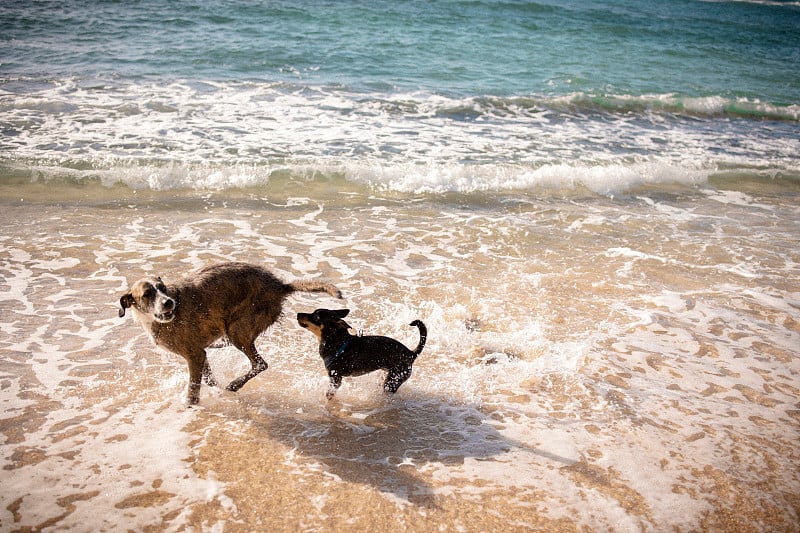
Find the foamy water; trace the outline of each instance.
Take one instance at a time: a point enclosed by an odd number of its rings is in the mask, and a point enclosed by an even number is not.
[[[635,186],[664,183],[695,184],[726,173],[797,178],[798,173],[797,106],[782,107],[719,97],[684,99],[669,95],[595,97],[578,93],[557,97],[502,98],[494,97],[453,98],[423,93],[384,94],[270,83],[175,82],[168,84],[81,85],[69,80],[36,88],[23,98],[14,93],[31,90],[9,84],[0,95],[6,103],[0,109],[11,133],[0,144],[7,153],[2,162],[9,172],[31,173],[40,180],[98,180],[108,186],[120,184],[137,189],[222,189],[264,186],[279,176],[338,176],[357,183],[406,192],[456,192],[586,188],[602,194],[617,194]],[[775,120],[764,125],[748,118],[737,118],[737,113]]]
[[[185,194],[104,199],[54,202],[38,200],[34,185],[4,196],[0,248],[0,324],[2,429],[0,529],[106,530],[155,528],[165,530],[318,530],[402,527],[412,531],[559,530],[793,530],[798,523],[798,348],[800,344],[796,194],[773,195],[718,189],[651,190],[620,200],[600,196],[536,199],[526,196],[380,198],[365,190],[336,195],[301,186],[290,199],[232,192],[189,199]],[[256,343],[271,367],[236,394],[203,387],[200,407],[188,409],[180,402],[188,373],[180,357],[156,350],[133,320],[117,318],[117,300],[130,282],[148,272],[162,275],[167,283],[202,265],[228,259],[261,263],[286,280],[314,277],[332,280],[344,291],[352,325],[367,334],[388,334],[413,347],[419,335],[405,324],[420,317],[431,333],[411,378],[393,399],[382,398],[380,374],[346,380],[333,404],[324,401],[327,379],[312,336],[294,322],[294,312],[342,305],[326,296],[298,295],[288,299],[284,317]],[[232,347],[210,350],[210,365],[223,385],[247,368],[246,358]]]

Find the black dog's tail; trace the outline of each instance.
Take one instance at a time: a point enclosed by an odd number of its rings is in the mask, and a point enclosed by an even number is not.
[[[415,320],[408,325],[418,327],[420,332],[420,340],[418,345],[413,352],[415,356],[420,354],[424,347],[426,342],[427,336],[427,329],[423,322],[419,320]]]

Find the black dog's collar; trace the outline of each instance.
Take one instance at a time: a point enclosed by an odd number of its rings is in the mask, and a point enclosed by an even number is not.
[[[323,359],[326,370],[329,370],[331,365],[333,364],[335,360],[345,352],[350,342],[350,339],[347,339],[339,348],[334,354]]]

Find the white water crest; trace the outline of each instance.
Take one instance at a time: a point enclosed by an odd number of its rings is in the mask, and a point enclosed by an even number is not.
[[[777,122],[764,131],[757,121],[702,120],[658,111],[670,97],[650,97],[659,106],[618,104],[625,97],[603,99],[599,112],[592,109],[596,100],[581,95],[559,99],[455,99],[423,94],[363,94],[336,89],[249,82],[177,82],[166,85],[124,84],[112,87],[83,87],[68,79],[19,99],[6,92],[0,114],[14,132],[3,139],[4,165],[43,179],[99,179],[108,186],[121,183],[135,189],[220,189],[264,186],[274,176],[288,175],[305,179],[331,175],[389,190],[421,192],[460,192],[583,187],[602,194],[623,192],[639,185],[667,183],[702,184],[714,173],[739,169],[762,176],[800,174],[800,138],[790,123]],[[677,110],[732,106],[711,98],[670,104]],[[786,135],[775,135],[777,129],[786,129]]]

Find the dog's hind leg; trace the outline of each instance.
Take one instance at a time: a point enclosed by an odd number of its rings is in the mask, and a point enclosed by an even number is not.
[[[384,385],[384,391],[388,394],[392,394],[396,393],[400,386],[411,376],[412,368],[410,365],[404,365],[391,368],[388,373]]]
[[[251,379],[268,368],[268,365],[258,353],[255,347],[254,342],[250,342],[246,347],[242,347],[236,346],[247,356],[251,363],[251,368],[249,372],[233,380],[226,388],[228,390],[233,392],[237,391]]]

